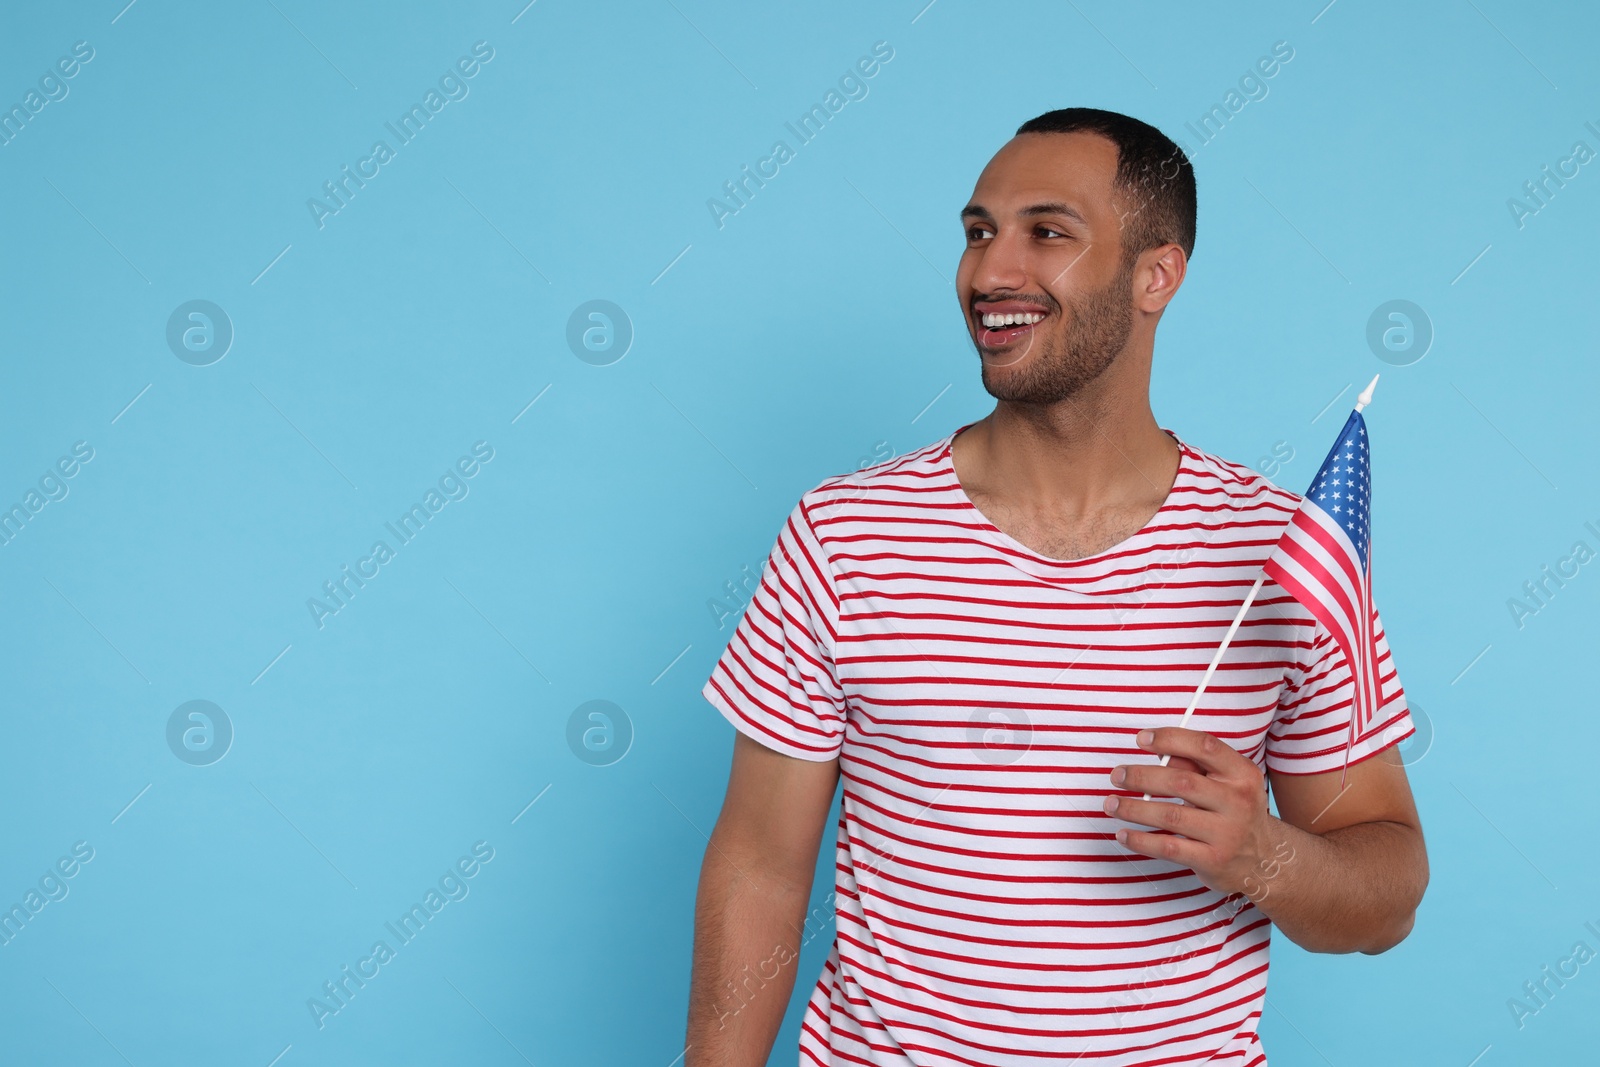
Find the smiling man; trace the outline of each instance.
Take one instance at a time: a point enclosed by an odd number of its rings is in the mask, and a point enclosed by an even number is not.
[[[1152,126],[1115,113],[1075,107],[1028,121],[986,166],[960,216],[967,237],[955,287],[995,410],[902,457],[824,481],[803,495],[779,533],[752,601],[702,692],[737,730],[727,796],[705,855],[698,893],[687,1065],[765,1065],[794,984],[800,946],[821,929],[833,942],[802,1019],[799,1063],[934,1067],[1265,1065],[1259,1036],[1272,927],[1310,951],[1382,953],[1408,935],[1428,877],[1418,817],[1396,747],[1414,728],[1376,613],[1380,712],[1346,754],[1355,682],[1333,636],[1278,585],[1266,582],[1187,728],[1174,725],[1300,498],[1160,427],[1148,403],[1155,326],[1183,282],[1195,239],[1194,171],[1180,149]],[[830,909],[806,915],[824,821],[843,779]]]

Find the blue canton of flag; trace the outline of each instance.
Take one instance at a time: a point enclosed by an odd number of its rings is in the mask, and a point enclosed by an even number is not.
[[[1371,489],[1369,439],[1361,411],[1355,410],[1350,417],[1265,564],[1265,573],[1304,606],[1328,631],[1343,653],[1355,682],[1350,732],[1346,748],[1346,770],[1352,745],[1375,720],[1381,699],[1377,670],[1379,658],[1373,629],[1374,617],[1371,590]]]
[[[1350,539],[1362,566],[1366,567],[1370,545],[1370,469],[1364,420],[1360,412],[1352,412],[1338,443],[1330,453],[1306,495],[1332,517]]]

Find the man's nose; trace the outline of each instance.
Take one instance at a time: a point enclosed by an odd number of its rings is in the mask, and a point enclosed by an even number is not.
[[[1005,291],[1019,291],[1026,287],[1028,279],[1023,243],[1019,237],[998,233],[978,252],[979,258],[970,283],[977,293],[984,294]]]

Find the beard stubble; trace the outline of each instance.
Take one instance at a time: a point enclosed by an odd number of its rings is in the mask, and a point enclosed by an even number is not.
[[[1107,286],[1063,306],[1064,332],[1059,329],[1038,342],[1036,356],[1021,370],[1002,373],[1003,366],[996,366],[992,375],[990,360],[980,351],[983,386],[996,400],[1025,405],[1052,405],[1075,395],[1113,364],[1127,343],[1133,321],[1130,287],[1134,264],[1125,261],[1116,277]]]

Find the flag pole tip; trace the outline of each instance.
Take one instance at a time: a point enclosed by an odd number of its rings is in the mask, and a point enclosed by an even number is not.
[[[1375,374],[1374,377],[1365,389],[1359,394],[1356,410],[1359,411],[1371,404],[1374,392],[1379,376]]]

